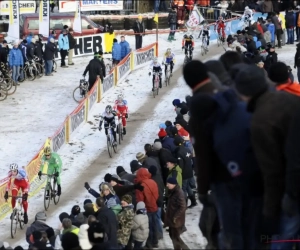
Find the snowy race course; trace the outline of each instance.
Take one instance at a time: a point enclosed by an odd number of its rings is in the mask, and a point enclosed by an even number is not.
[[[162,88],[158,96],[154,99],[151,93],[151,78],[147,75],[148,67],[136,71],[130,74],[125,81],[109,92],[100,103],[95,105],[89,118],[89,122],[80,128],[74,135],[70,144],[64,146],[59,152],[63,160],[62,187],[62,196],[58,205],[51,204],[47,213],[48,217],[47,224],[57,229],[60,225],[58,215],[62,212],[70,212],[73,205],[77,204],[82,207],[83,200],[87,198],[93,199],[83,187],[84,181],[89,181],[90,185],[97,190],[106,173],[114,174],[116,166],[121,165],[129,171],[129,162],[134,159],[137,152],[143,152],[144,143],[153,143],[158,131],[158,124],[166,120],[175,118],[175,113],[171,103],[173,99],[178,98],[183,99],[190,91],[186,86],[181,76],[181,65],[183,61],[183,56],[181,50],[181,40],[171,43],[166,42],[166,35],[160,35],[159,53],[160,57],[167,47],[171,47],[176,55],[177,68],[171,79],[171,86]],[[6,119],[1,119],[0,154],[2,178],[6,176],[9,163],[16,162],[20,165],[26,165],[42,145],[47,136],[51,136],[63,121],[66,115],[72,111],[77,105],[72,98],[72,90],[76,87],[86,65],[91,58],[76,58],[74,68],[63,69],[58,68],[57,76],[52,77],[44,77],[39,81],[27,82],[17,90],[17,93],[4,102],[0,103],[2,116]],[[96,116],[103,112],[106,105],[112,104],[118,93],[122,93],[129,104],[129,115],[127,133],[121,146],[118,147],[118,153],[110,160],[106,148],[106,140],[104,132],[100,133],[97,129],[98,123]],[[188,231],[183,234],[183,238],[191,249],[199,249],[205,246],[206,241],[203,237],[198,227],[199,214],[201,209],[201,205],[187,211],[187,217],[186,224]],[[28,247],[25,241],[25,230],[19,230],[14,240],[10,239],[9,226],[11,221],[7,218],[0,222],[0,239],[9,243],[14,246],[20,244],[24,247]],[[43,190],[40,194],[29,199],[29,226],[33,221],[36,212],[43,210]],[[194,58],[205,59],[217,59],[224,50],[212,44],[210,51],[206,57],[199,56],[199,51],[196,49]],[[172,244],[167,235],[160,244],[160,249],[172,248]],[[147,44],[152,43],[155,36],[147,36]],[[134,39],[128,36],[127,40],[133,45]],[[280,51],[285,52],[290,49],[285,48]]]

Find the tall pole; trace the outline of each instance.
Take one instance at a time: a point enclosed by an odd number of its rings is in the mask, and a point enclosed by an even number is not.
[[[156,56],[158,56],[158,22],[156,22]]]

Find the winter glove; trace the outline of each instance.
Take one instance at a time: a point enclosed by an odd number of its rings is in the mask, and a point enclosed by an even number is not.
[[[143,191],[144,189],[144,187],[139,183],[138,183],[134,185],[134,189],[136,189],[140,191]]]
[[[281,207],[282,207],[282,211],[288,215],[288,216],[292,217],[298,214],[299,209],[298,204],[298,203],[297,199],[292,198],[289,194],[284,194],[284,196],[282,200]]]
[[[128,113],[126,113],[125,116],[126,119],[128,119]]]
[[[147,73],[150,75],[148,76],[151,76],[151,72]]]
[[[59,173],[57,171],[54,175],[54,176],[59,177]]]
[[[90,186],[87,181],[86,183],[85,181],[84,186],[89,192],[90,188]]]
[[[41,180],[42,172],[40,171],[39,170],[38,175],[40,180]]]
[[[6,191],[4,197],[5,200],[9,199],[8,198],[8,191]]]

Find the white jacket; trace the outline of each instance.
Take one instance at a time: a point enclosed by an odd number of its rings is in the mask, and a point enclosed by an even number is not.
[[[229,5],[227,1],[223,1],[221,2],[216,6],[221,8],[221,14],[226,13],[224,14],[228,13],[226,11]]]
[[[147,214],[136,214],[133,219],[132,233],[133,239],[134,240],[141,242],[143,242],[148,239],[149,233],[149,220]]]

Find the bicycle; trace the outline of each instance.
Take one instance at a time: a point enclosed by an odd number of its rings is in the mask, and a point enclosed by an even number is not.
[[[73,94],[73,99],[77,102],[79,103],[87,96],[89,84],[88,81],[87,81],[84,79],[86,78],[82,79],[81,78],[79,86],[74,89]]]
[[[16,199],[16,204],[13,210],[11,217],[11,237],[14,238],[17,230],[18,225],[19,223],[20,229],[23,229],[24,227],[24,213],[23,206],[22,201],[23,203],[23,197],[21,196],[14,196],[10,195],[7,197],[10,197]]]
[[[207,45],[207,40],[206,36],[202,38],[201,50],[201,54],[203,57],[205,53],[206,54],[208,50]]]
[[[8,93],[7,89],[0,83],[0,101],[5,101],[3,100],[7,99]]]
[[[35,56],[34,58],[34,62],[36,69],[36,78],[38,78],[38,79],[44,76],[44,72],[45,66],[44,60],[40,60],[39,58]]]
[[[110,158],[112,158],[112,152],[115,151],[113,152],[117,153],[117,145],[113,143],[115,142],[113,134],[113,129],[110,125],[108,129],[107,142],[107,147]]]
[[[1,89],[6,91],[7,93],[7,95],[11,95],[15,93],[17,88],[17,84],[10,78],[9,77],[7,78],[2,78],[0,83],[1,85]]]
[[[119,113],[122,115],[118,117],[118,122],[117,129],[119,145],[120,143],[121,145],[121,141],[123,140],[123,126],[122,121],[123,113]]]
[[[21,77],[19,78],[19,82],[23,82],[27,79],[31,81],[35,80],[36,78],[37,73],[37,69],[34,61],[27,61],[24,66],[21,70],[20,72],[20,76],[23,76],[23,78]]]
[[[154,83],[153,92],[152,90],[154,99],[157,94],[158,96],[159,90],[159,84],[160,80],[159,75],[161,73],[157,72],[153,72],[154,78]]]
[[[47,183],[45,187],[44,196],[44,207],[46,211],[47,211],[50,205],[50,202],[52,198],[53,200],[55,205],[57,205],[60,199],[60,196],[57,196],[57,185],[58,187],[57,180],[57,176],[54,174],[46,174],[42,173],[42,175],[49,177],[47,181]],[[47,195],[47,191],[49,190],[49,195]],[[52,181],[53,179],[53,183]],[[52,182],[52,186],[51,184]]]
[[[189,47],[188,52],[185,56],[184,60],[184,64],[185,64],[191,61],[193,56],[192,53],[192,48],[190,48]]]
[[[218,47],[222,45],[224,45],[225,41],[225,37],[223,37],[222,32],[221,30],[220,33],[217,33],[218,36],[217,41]]]
[[[171,71],[170,67],[168,66],[170,66],[169,62],[168,64],[164,64],[166,65],[165,78],[166,88],[169,84],[170,86]]]

